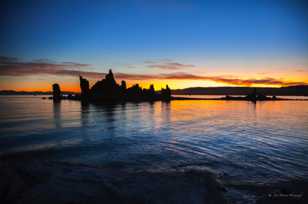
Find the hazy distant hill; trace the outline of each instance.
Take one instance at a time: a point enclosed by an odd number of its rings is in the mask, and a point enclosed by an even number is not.
[[[182,89],[172,90],[172,94],[183,95],[191,94],[192,95],[245,95],[253,92],[254,87],[191,87],[193,88],[188,88]],[[267,95],[272,95],[293,96],[308,96],[308,85],[302,85],[298,86],[293,86],[278,88],[271,88],[257,87],[257,92],[260,93]]]

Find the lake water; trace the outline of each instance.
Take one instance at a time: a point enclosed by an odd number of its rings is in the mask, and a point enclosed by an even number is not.
[[[42,100],[40,96],[0,96],[0,157],[18,153],[39,159],[97,166],[108,166],[116,168],[127,168],[166,171],[173,169],[189,168],[204,169],[221,176],[223,180],[249,183],[272,183],[297,179],[304,179],[308,177],[308,101],[269,101],[253,103],[246,101],[181,101],[146,103],[130,103],[114,105],[100,106],[95,105],[83,106],[77,101],[63,101],[56,105],[50,100]]]

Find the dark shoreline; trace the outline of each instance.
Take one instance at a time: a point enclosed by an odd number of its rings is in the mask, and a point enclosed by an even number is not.
[[[58,203],[63,204],[72,203],[76,204],[87,203],[135,203],[139,204],[148,203],[210,203],[214,204],[241,203],[273,204],[298,203],[303,204],[308,202],[308,180],[292,180],[269,184],[258,184],[227,181],[206,170],[200,170],[189,168],[177,168],[161,171],[152,171],[115,167],[108,165],[96,166],[92,166],[76,163],[72,163],[39,159],[34,159],[25,155],[19,155],[22,157],[12,156],[0,157],[0,202],[13,204],[18,203]]]
[[[5,159],[0,159],[0,203],[8,203],[12,204],[19,203],[51,204],[56,203],[62,204],[101,203],[129,204],[134,203],[138,204],[149,203],[202,203],[212,203],[227,204],[226,200],[223,195],[224,189],[211,173],[205,171],[189,170],[151,171],[114,167],[105,165],[101,166],[91,166],[80,164],[56,161],[38,160],[24,157],[21,159],[8,157]]]

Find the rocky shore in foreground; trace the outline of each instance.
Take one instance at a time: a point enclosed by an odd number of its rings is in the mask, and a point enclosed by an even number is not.
[[[108,167],[94,167],[78,164],[72,164],[49,161],[16,161],[2,160],[0,163],[0,202],[4,203],[17,204],[21,203],[44,204],[56,204],[107,203],[123,203],[132,204],[151,203],[155,204],[162,203],[174,204],[179,203],[195,204],[208,203],[227,203],[223,195],[223,188],[214,178],[210,173],[190,170],[177,170],[165,172],[141,171],[123,169]]]
[[[61,204],[104,203],[131,203],[140,204],[147,203],[151,204],[176,203],[198,204],[251,203],[263,204],[278,203],[298,203],[302,204],[307,203],[308,189],[308,182],[302,181],[293,181],[282,183],[258,185],[229,182],[222,182],[213,174],[207,171],[188,168],[182,168],[165,171],[149,171],[108,166],[90,166],[82,164],[71,163],[55,161],[48,161],[34,160],[27,158],[17,158],[5,158],[0,160],[0,203],[17,204],[25,203],[42,204],[52,204],[56,203]]]

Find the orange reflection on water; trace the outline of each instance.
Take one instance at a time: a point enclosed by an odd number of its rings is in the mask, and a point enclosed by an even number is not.
[[[209,117],[211,117],[220,113],[224,112],[231,111],[230,113],[234,112],[243,108],[242,104],[238,102],[227,101],[217,100],[181,100],[177,101],[172,101],[171,104],[171,109],[173,118],[171,118],[175,121],[180,120],[189,120],[197,118],[202,116],[202,118]],[[242,103],[246,103],[248,102],[244,102]]]

